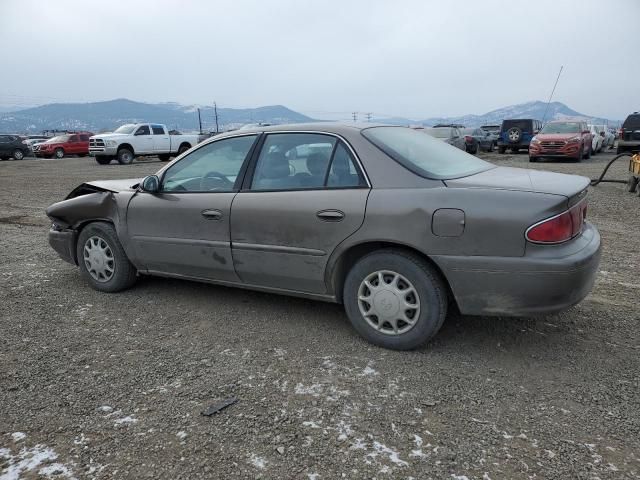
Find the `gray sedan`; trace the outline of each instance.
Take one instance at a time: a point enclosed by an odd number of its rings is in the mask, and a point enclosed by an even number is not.
[[[388,348],[413,349],[436,335],[453,303],[463,314],[527,316],[559,311],[581,301],[591,290],[600,255],[600,238],[596,229],[585,220],[588,179],[577,176],[495,166],[418,131],[402,127],[308,124],[239,131],[217,136],[187,151],[156,173],[143,179],[86,182],[74,189],[65,200],[50,206],[46,212],[53,222],[49,235],[50,244],[64,260],[79,266],[81,274],[94,289],[112,293],[131,287],[142,274],[181,278],[342,303],[355,329],[369,341]]]

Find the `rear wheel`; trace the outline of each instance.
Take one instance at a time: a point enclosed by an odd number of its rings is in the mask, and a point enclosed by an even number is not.
[[[538,161],[538,157],[529,156],[529,162],[533,163]]]
[[[488,147],[487,150],[488,153],[493,152],[493,146],[494,148],[493,142],[491,142]]]
[[[106,165],[110,163],[111,162],[111,158],[110,157],[100,156],[96,156],[95,159],[98,164],[102,165]]]
[[[343,297],[345,310],[353,326],[359,334],[372,343],[387,348],[399,350],[409,350],[424,344],[436,334],[444,322],[447,311],[447,290],[439,276],[427,262],[418,256],[401,250],[387,249],[366,255],[355,264],[349,272],[344,285]]]
[[[57,148],[54,152],[54,157],[58,159],[62,159],[65,155],[65,153],[63,149],[61,148]]]
[[[136,269],[129,261],[117,237],[117,233],[111,224],[100,222],[96,222],[90,224],[83,229],[79,236],[76,250],[78,262],[82,275],[94,289],[105,292],[116,292],[130,287],[136,282]]]
[[[180,146],[178,151],[178,155],[180,155],[185,152],[190,148],[192,148],[188,145],[185,144]]]
[[[15,160],[22,160],[24,157],[24,153],[22,150],[18,149],[16,149],[13,153],[12,155]]]
[[[132,151],[126,148],[123,148],[117,151],[117,159],[120,164],[127,165],[132,163],[134,157]]]
[[[500,154],[504,154],[506,151],[506,147],[500,146],[498,147],[498,151]]]

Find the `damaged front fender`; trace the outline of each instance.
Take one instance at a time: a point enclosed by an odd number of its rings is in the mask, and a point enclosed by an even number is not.
[[[55,224],[63,229],[75,229],[83,223],[92,220],[107,220],[117,224],[118,215],[118,211],[116,203],[111,192],[102,191],[78,196],[53,204],[46,209],[46,214]]]

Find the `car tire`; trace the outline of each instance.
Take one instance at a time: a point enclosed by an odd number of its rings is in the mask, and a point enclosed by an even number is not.
[[[191,147],[184,145],[183,145],[179,147],[178,152],[178,156],[190,149]]]
[[[592,153],[592,149],[591,146],[588,146],[584,157],[582,157],[580,158],[588,159],[590,158]]]
[[[636,195],[639,197],[640,197],[640,183],[639,181],[636,185],[635,190]]]
[[[15,160],[20,160],[24,159],[25,154],[24,153],[21,149],[17,149],[13,152],[12,156],[14,159]]]
[[[499,145],[498,150],[499,154],[504,154],[506,151],[506,147],[500,146]]]
[[[529,162],[533,163],[538,162],[538,157],[535,157],[529,156]]]
[[[54,152],[54,157],[58,159],[60,159],[64,158],[65,154],[64,150],[61,148],[57,148]]]
[[[512,147],[511,150],[513,154],[518,154],[519,152],[519,148],[517,147]]]
[[[99,291],[111,293],[120,291],[130,287],[136,282],[136,270],[127,257],[112,225],[105,222],[94,222],[86,226],[79,234],[76,251],[78,262],[82,276],[86,279],[93,288]]]
[[[110,164],[112,159],[110,157],[100,156],[96,156],[95,159],[98,164],[102,165],[106,165]]]
[[[160,154],[162,155],[158,155],[159,160],[163,162],[170,160],[170,155],[168,154]]]
[[[130,149],[126,148],[123,148],[118,150],[117,154],[117,158],[118,162],[122,165],[127,165],[132,163],[134,158],[133,153]]]
[[[355,330],[369,342],[382,347],[398,350],[410,350],[423,345],[439,331],[446,317],[448,303],[446,286],[440,276],[425,260],[414,254],[397,249],[385,249],[364,256],[348,272],[343,291],[343,300],[346,313]],[[380,322],[375,314],[370,312],[396,307],[399,316],[400,303],[398,294],[404,295],[405,306],[410,305],[402,312],[402,317],[414,321],[409,323],[392,315]],[[367,294],[371,298],[378,295],[379,301],[375,303],[366,303]],[[378,290],[376,294],[367,285]],[[391,322],[395,323],[395,333]],[[380,281],[384,283],[381,288]]]
[[[478,153],[479,147],[478,145],[475,145],[474,149],[473,147],[470,153],[475,155],[476,154]]]
[[[639,179],[633,175],[630,175],[628,179],[627,184],[628,192],[633,193],[634,193],[639,182]]]

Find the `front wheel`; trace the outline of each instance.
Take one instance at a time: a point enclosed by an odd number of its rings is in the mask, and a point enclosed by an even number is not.
[[[639,182],[639,179],[633,175],[630,175],[628,179],[627,184],[628,192],[633,193],[634,193]]]
[[[15,160],[20,160],[24,159],[24,153],[22,150],[18,149],[16,149],[13,153],[12,155]]]
[[[500,146],[499,145],[498,150],[499,154],[504,154],[506,151],[506,147]]]
[[[587,159],[591,158],[592,150],[591,146],[588,146],[584,158]]]
[[[76,253],[79,266],[82,275],[94,289],[104,292],[117,292],[130,287],[136,282],[136,269],[129,261],[112,225],[102,222],[96,222],[88,225],[81,232],[78,238],[77,249]]]
[[[530,156],[529,157],[529,162],[533,163],[538,161],[538,157]]]
[[[128,149],[124,148],[117,151],[117,159],[120,164],[127,165],[132,163],[134,157],[132,151]]]
[[[54,153],[55,158],[60,159],[61,159],[64,157],[65,153],[63,149],[61,148],[57,148]]]
[[[441,327],[445,319],[447,311],[447,289],[437,273],[428,263],[417,255],[399,250],[387,249],[366,255],[356,263],[348,273],[343,290],[343,299],[346,313],[356,331],[371,343],[387,348],[399,350],[413,349],[425,343],[435,335]]]

